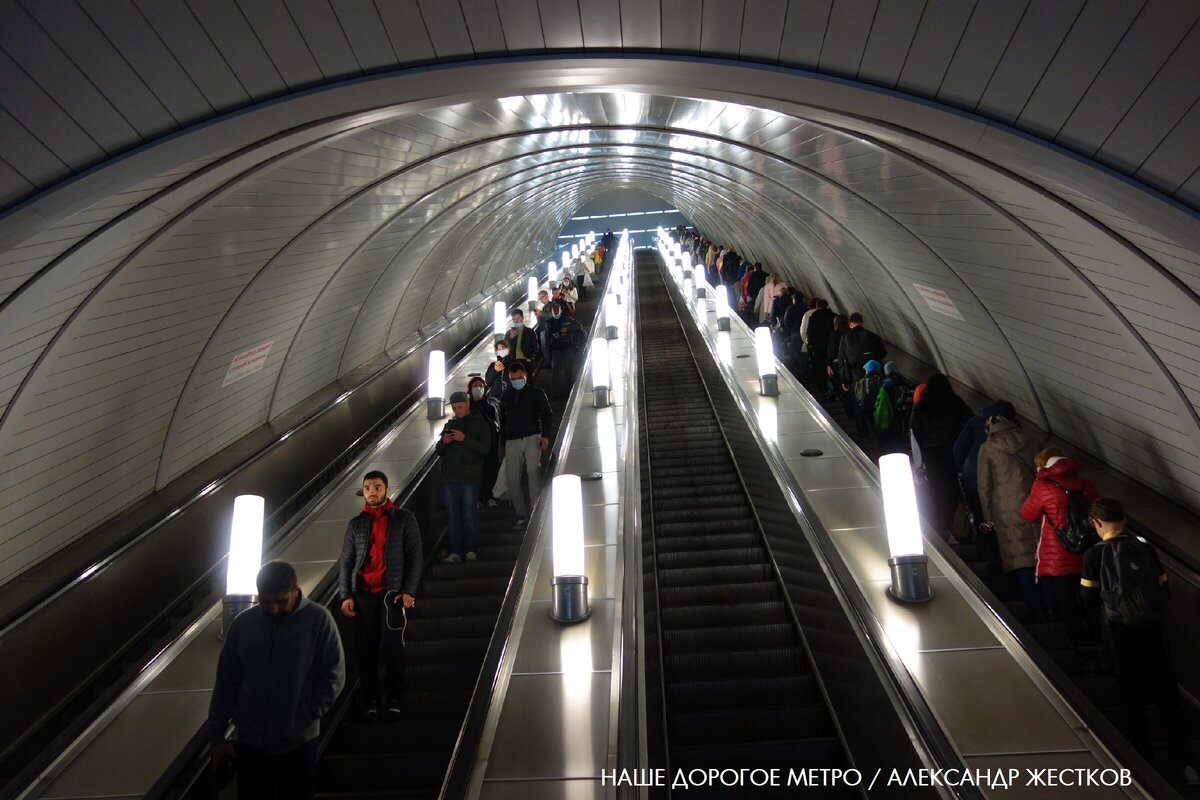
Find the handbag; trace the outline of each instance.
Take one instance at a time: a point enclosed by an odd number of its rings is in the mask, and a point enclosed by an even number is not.
[[[496,480],[492,489],[492,497],[498,500],[507,498],[508,492],[506,470],[501,466],[497,474]]]

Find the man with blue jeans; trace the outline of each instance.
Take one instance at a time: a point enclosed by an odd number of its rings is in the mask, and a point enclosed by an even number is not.
[[[469,394],[456,390],[449,398],[454,415],[444,427],[435,450],[441,458],[443,496],[448,514],[448,553],[442,560],[448,563],[477,560],[477,527],[476,504],[479,494],[485,458],[490,448],[491,436],[487,422],[479,412],[472,413]]]

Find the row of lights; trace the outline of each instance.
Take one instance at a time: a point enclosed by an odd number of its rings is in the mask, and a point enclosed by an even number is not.
[[[902,602],[925,602],[932,598],[928,577],[928,560],[924,551],[911,464],[908,454],[898,453],[882,456],[878,462],[883,497],[890,557],[888,562],[891,572],[890,596]],[[671,274],[689,303],[693,303],[703,331],[708,329],[707,306],[704,298],[711,291],[714,297],[718,334],[730,331],[730,305],[726,286],[708,287],[702,267],[692,265],[690,257],[661,225],[657,231],[660,251]],[[753,331],[761,396],[779,396],[778,375],[770,328],[761,325]],[[718,340],[718,351],[729,343]],[[769,420],[774,424],[776,418],[772,415]]]

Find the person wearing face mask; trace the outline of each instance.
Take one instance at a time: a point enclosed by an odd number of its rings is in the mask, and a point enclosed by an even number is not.
[[[508,368],[509,386],[503,393],[500,409],[500,438],[504,450],[503,463],[508,489],[517,517],[514,529],[523,529],[527,523],[531,504],[541,492],[541,453],[547,449],[554,432],[554,421],[551,407],[544,391],[528,385],[526,368],[522,362],[514,361]],[[523,490],[521,481],[523,472],[528,477],[528,496]]]
[[[323,606],[309,601],[299,587],[294,567],[284,561],[270,561],[257,574],[258,603],[238,616],[230,626],[218,660],[216,680],[211,697],[207,724],[212,768],[219,770],[222,762],[235,761],[239,797],[268,797],[311,798],[314,792],[320,719],[330,708],[345,684],[345,663],[340,638],[331,614]],[[236,740],[230,743],[225,737],[231,719],[236,729]]]
[[[498,474],[500,464],[499,455],[499,422],[498,418],[499,396],[493,398],[488,396],[486,385],[483,377],[476,375],[470,378],[467,389],[470,399],[471,412],[481,415],[488,425],[489,435],[489,449],[484,460],[479,498],[480,504],[489,507],[496,507],[498,503],[492,494]]]
[[[536,331],[524,325],[524,313],[520,308],[513,310],[509,330],[505,338],[510,347],[510,354],[513,359],[522,361],[526,365],[531,377],[535,373],[542,359],[542,354]]]
[[[549,314],[546,323],[546,335],[550,357],[555,366],[551,385],[571,387],[578,362],[579,351],[586,337],[584,330],[578,321],[564,313],[564,307],[559,303],[553,302],[548,307]]]
[[[476,561],[478,541],[476,503],[479,495],[484,463],[491,439],[487,423],[480,413],[472,413],[470,396],[467,392],[455,391],[448,398],[454,415],[444,426],[435,449],[441,460],[441,479],[443,496],[448,516],[447,526],[448,552],[442,561],[448,563]]]
[[[507,339],[497,339],[494,345],[495,360],[488,365],[484,372],[484,379],[486,388],[485,395],[497,404],[504,390],[507,386],[507,368],[512,359],[511,350]]]

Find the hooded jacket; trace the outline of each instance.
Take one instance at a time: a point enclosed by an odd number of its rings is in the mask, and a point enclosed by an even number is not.
[[[216,680],[211,697],[207,727],[210,744],[223,742],[230,719],[235,724],[237,741],[266,755],[287,752],[319,736],[319,719],[329,710],[345,683],[344,655],[335,622],[329,612],[301,595],[293,612],[281,618],[271,618],[257,605],[240,614],[231,625],[218,661]]]
[[[996,531],[999,553],[1004,571],[1034,567],[1039,536],[1037,527],[1022,518],[1020,512],[1023,501],[1029,494],[1035,475],[1033,460],[1040,447],[1036,437],[1011,421],[1003,420],[993,424],[978,453],[978,486],[984,520],[992,523]]]
[[[1036,569],[1037,576],[1058,576],[1080,574],[1082,566],[1082,556],[1068,552],[1062,545],[1052,525],[1061,529],[1066,526],[1067,496],[1064,490],[1081,491],[1088,500],[1096,500],[1100,494],[1089,480],[1079,477],[1077,473],[1083,468],[1078,459],[1068,458],[1052,459],[1053,464],[1037,470],[1037,476],[1029,493],[1020,510],[1021,517],[1026,521],[1035,523],[1041,519]]]
[[[981,446],[987,438],[985,427],[987,419],[1006,410],[999,405],[989,404],[983,408],[968,421],[959,434],[954,444],[954,456],[956,464],[968,491],[975,490],[977,486],[977,462]],[[1007,412],[1012,413],[1011,408]]]

